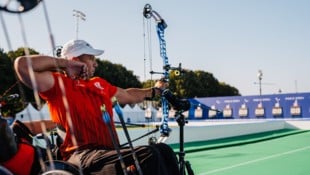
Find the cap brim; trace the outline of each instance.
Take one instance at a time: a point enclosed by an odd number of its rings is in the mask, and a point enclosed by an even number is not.
[[[88,50],[85,52],[84,53],[84,54],[95,55],[93,56],[98,56],[104,53],[104,51],[103,50],[95,49],[91,49],[93,50]]]
[[[98,56],[104,53],[104,51],[102,50],[90,48],[85,49],[81,50],[80,49],[79,54],[78,52],[76,56],[83,55],[81,54],[86,54],[91,55]]]

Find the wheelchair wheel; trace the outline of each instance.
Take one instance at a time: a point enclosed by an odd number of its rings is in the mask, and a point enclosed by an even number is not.
[[[70,172],[63,170],[50,170],[46,172],[41,175],[76,175],[74,174],[73,174]]]
[[[52,163],[48,161],[46,162],[45,162],[47,170],[47,171],[42,173],[42,175],[76,175],[80,174],[80,173],[77,167],[76,167],[70,163],[63,161],[57,160],[53,160]],[[51,167],[51,164],[55,165],[54,166],[54,168]]]
[[[2,166],[0,166],[0,174],[3,175],[13,175],[13,173],[11,172],[6,168]]]

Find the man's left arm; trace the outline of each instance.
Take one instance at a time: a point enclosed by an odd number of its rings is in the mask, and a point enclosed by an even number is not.
[[[151,88],[133,88],[123,89],[118,87],[117,91],[115,95],[115,96],[120,104],[132,104],[139,103],[146,99],[150,99],[154,98],[155,95],[157,95],[161,94],[161,89],[162,89],[166,88],[167,84],[167,83],[161,81],[157,81],[155,84],[155,86]]]
[[[152,88],[146,88],[142,89],[138,88],[133,88],[123,89],[118,87],[115,96],[120,104],[133,104],[141,102],[146,98],[152,98]]]

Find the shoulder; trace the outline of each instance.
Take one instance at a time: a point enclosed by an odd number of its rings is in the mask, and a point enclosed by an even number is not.
[[[51,78],[47,79],[51,84],[47,87],[43,88],[44,87],[41,87],[42,91],[40,91],[40,94],[42,98],[46,100],[49,99],[55,98],[57,96],[54,94],[62,94],[58,92],[61,92],[61,84],[65,84],[66,87],[70,86],[73,83],[69,83],[73,80],[67,77],[63,74],[58,72],[53,72],[49,74]],[[43,83],[39,84],[39,85],[43,86]]]
[[[111,94],[113,94],[117,91],[117,87],[113,85],[106,80],[100,77],[94,77],[89,80],[89,81],[91,85],[92,86],[97,89],[98,89],[102,90],[107,91]]]
[[[111,86],[111,84],[106,80],[100,77],[94,77],[90,79],[89,82],[94,85],[97,86]]]

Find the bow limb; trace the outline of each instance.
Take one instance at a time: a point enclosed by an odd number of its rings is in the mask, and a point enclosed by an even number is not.
[[[163,61],[163,77],[164,81],[168,82],[169,80],[169,73],[170,67],[167,55],[166,46],[166,42],[164,38],[164,31],[167,27],[167,24],[157,12],[153,10],[150,4],[146,4],[143,13],[144,17],[148,19],[152,17],[156,21],[157,25],[156,27],[159,40],[160,48],[160,56],[162,57]],[[170,134],[171,130],[168,125],[169,111],[169,104],[165,97],[161,95],[162,111],[162,119],[160,129],[160,131],[161,135],[157,142],[164,142],[169,135]]]

